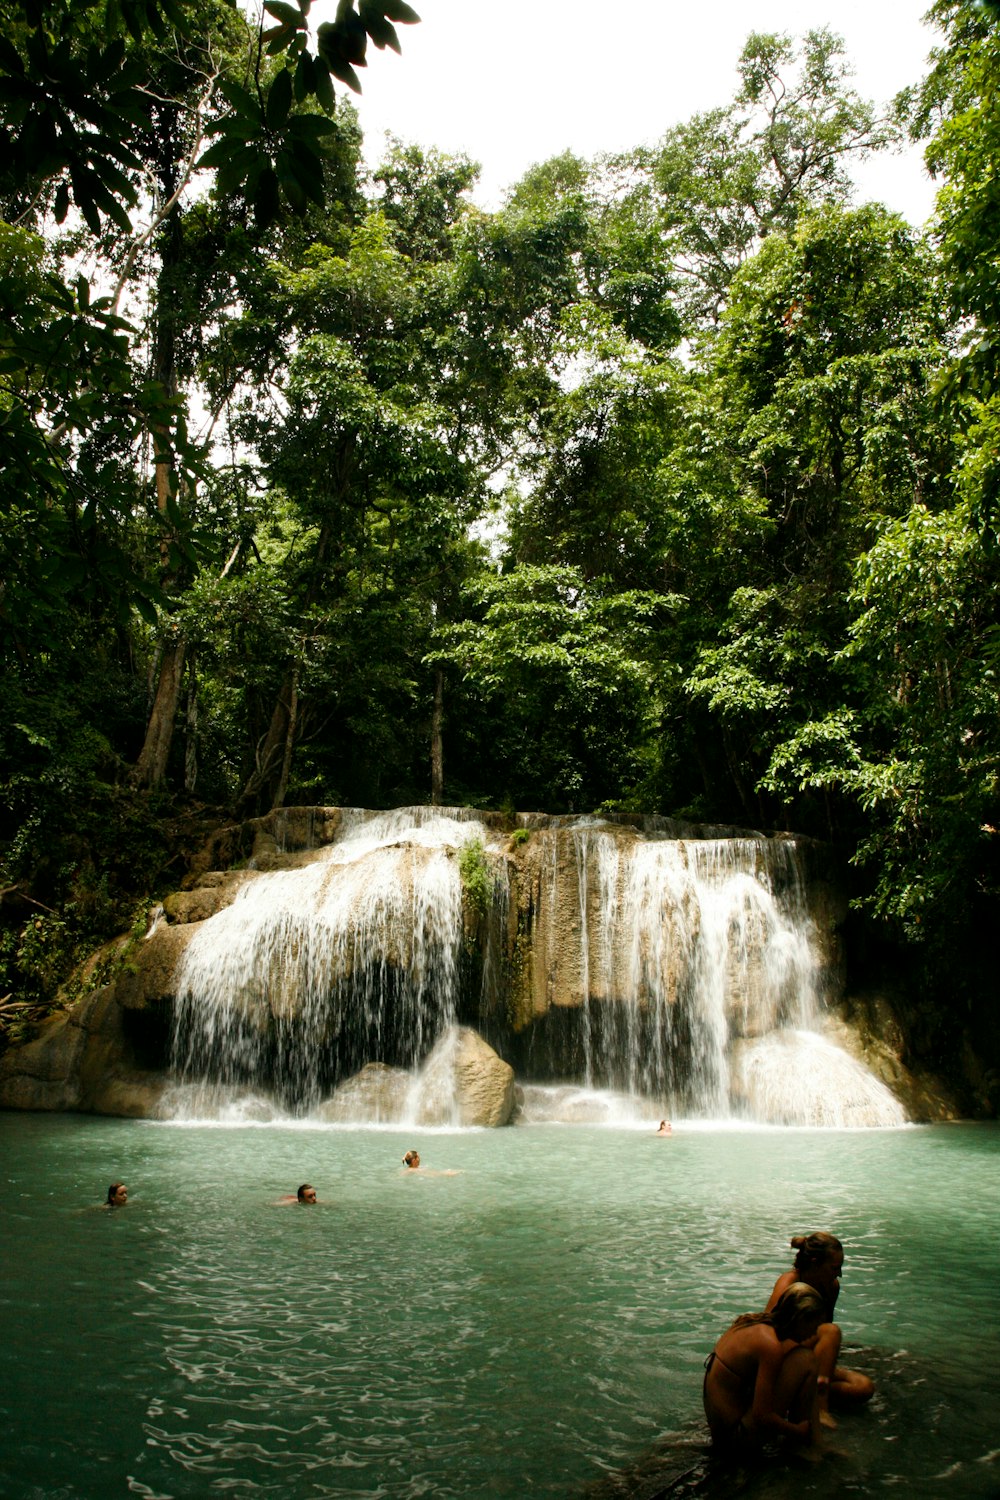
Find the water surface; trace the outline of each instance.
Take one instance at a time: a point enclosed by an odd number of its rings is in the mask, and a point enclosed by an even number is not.
[[[0,1114],[3,1171],[0,1492],[9,1500],[100,1500],[104,1497],[397,1497],[642,1495],[867,1495],[885,1492],[958,1500],[1000,1495],[997,1179],[1000,1127],[968,1125],[857,1132],[683,1127],[666,1140],[642,1129],[538,1126],[491,1132],[410,1132],[267,1125],[231,1128]],[[700,1408],[701,1360],[736,1313],[762,1307],[775,1277],[790,1265],[789,1236],[824,1227],[848,1247],[840,1313],[853,1362],[877,1378],[874,1406],[841,1422],[834,1454],[814,1469],[776,1459],[763,1472],[721,1471],[709,1460]],[[315,1209],[274,1204],[306,1179],[319,1190]],[[107,1183],[120,1176],[130,1187],[126,1210],[100,1210]],[[416,1144],[427,1167],[458,1175],[406,1174],[399,1157]]]

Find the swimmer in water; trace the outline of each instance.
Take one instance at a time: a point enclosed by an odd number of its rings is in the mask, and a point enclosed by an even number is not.
[[[294,1203],[312,1205],[318,1203],[316,1190],[311,1184],[305,1183],[298,1188],[296,1195],[288,1194],[277,1200],[281,1205]]]
[[[408,1150],[402,1159],[403,1165],[410,1171],[420,1171],[423,1176],[441,1176],[460,1175],[459,1169],[429,1169],[421,1166],[421,1159],[419,1153],[415,1150]]]
[[[672,1127],[671,1123],[665,1120],[661,1120],[659,1127],[656,1133],[659,1136],[667,1136],[672,1135]]]
[[[111,1209],[126,1206],[128,1197],[126,1185],[117,1181],[109,1186],[104,1207]]]

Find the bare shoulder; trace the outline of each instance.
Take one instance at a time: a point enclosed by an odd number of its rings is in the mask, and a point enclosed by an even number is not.
[[[775,1283],[766,1307],[764,1311],[771,1311],[784,1292],[797,1281],[797,1273],[793,1270],[780,1275]]]

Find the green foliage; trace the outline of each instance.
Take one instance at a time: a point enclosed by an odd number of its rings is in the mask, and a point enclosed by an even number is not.
[[[72,203],[96,236],[106,218],[127,234],[139,196],[136,180],[144,165],[131,140],[149,121],[149,56],[156,48],[199,41],[201,8],[183,0],[43,1],[16,0],[2,7],[4,39],[0,59],[0,195],[21,205],[38,190],[53,192],[56,220],[62,223]],[[333,77],[360,93],[355,67],[364,66],[368,40],[401,51],[393,23],[414,24],[420,17],[399,0],[341,0],[334,20],[319,24],[314,52],[309,37],[310,0],[295,5],[269,0],[258,33],[248,27],[242,68],[225,71],[205,57],[205,133],[217,139],[200,157],[201,168],[218,170],[225,191],[240,187],[264,227],[277,217],[282,200],[298,213],[311,201],[322,204],[324,193],[320,140],[334,128],[326,117],[335,107]],[[296,108],[315,98],[321,113],[302,113]],[[282,60],[277,70],[265,65],[271,57]]]
[[[964,495],[972,504],[974,517],[996,535],[1000,529],[1000,463],[996,438],[1000,425],[1000,213],[995,186],[1000,168],[1000,30],[995,7],[939,0],[928,14],[944,34],[945,44],[934,51],[932,71],[912,101],[914,133],[931,136],[926,153],[928,168],[942,180],[937,199],[936,230],[950,303],[964,325],[962,354],[942,376],[942,393],[953,402],[965,404],[965,450],[958,479]]]
[[[569,153],[532,167],[497,214],[471,207],[472,162],[398,142],[366,183],[356,117],[334,103],[334,84],[355,87],[370,44],[398,50],[397,24],[417,20],[403,0],[342,0],[310,41],[308,5],[269,0],[258,28],[224,0],[122,0],[69,4],[7,5],[0,62],[0,366],[0,798],[0,1025],[23,1037],[83,955],[133,922],[136,896],[177,877],[202,797],[247,814],[286,801],[382,805],[427,800],[431,738],[443,745],[447,800],[548,810],[637,807],[821,834],[845,854],[864,928],[944,972],[948,940],[991,926],[997,895],[997,557],[990,537],[998,502],[996,21],[983,7],[943,0],[934,9],[945,40],[914,111],[944,185],[933,243],[878,206],[848,208],[847,164],[894,139],[895,125],[854,93],[837,38],[750,35],[732,102],[669,131],[658,148],[587,162]],[[486,851],[470,845],[459,855],[467,902],[484,912],[493,894]],[[145,737],[162,748],[151,797],[126,788]],[[207,413],[208,445],[190,439],[187,407]]]
[[[799,51],[787,35],[751,33],[739,61],[740,87],[732,105],[702,114],[668,132],[650,161],[661,222],[685,285],[683,300],[688,319],[697,324],[714,323],[726,299],[733,275],[768,235],[777,230],[790,231],[803,210],[824,203],[845,204],[850,194],[848,162],[884,148],[896,138],[897,128],[851,89],[841,39],[825,29],[807,32]]]
[[[471,838],[464,843],[459,852],[459,869],[464,895],[471,908],[481,916],[485,916],[491,907],[494,891],[494,880],[487,858],[484,845],[480,838]]]
[[[472,617],[439,628],[437,647],[428,654],[428,661],[451,664],[490,707],[489,755],[500,783],[518,805],[542,805],[579,808],[603,801],[610,783],[633,782],[643,774],[643,742],[651,726],[649,640],[654,623],[678,602],[672,598],[632,591],[603,594],[570,568],[521,565],[506,575],[484,573],[470,579],[466,587]]]

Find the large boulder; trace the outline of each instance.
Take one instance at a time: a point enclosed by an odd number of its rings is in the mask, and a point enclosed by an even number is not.
[[[346,1080],[313,1113],[316,1118],[332,1123],[355,1123],[360,1124],[401,1122],[405,1117],[407,1100],[414,1083],[413,1075],[403,1069],[391,1067],[380,1062],[370,1062],[358,1073]]]
[[[509,1124],[515,1107],[514,1071],[473,1029],[465,1027],[455,1027],[449,1029],[434,1048],[421,1072],[419,1095],[415,1113],[417,1122],[426,1125],[449,1125],[495,1127]]]
[[[451,1027],[444,1033],[418,1074],[372,1061],[341,1085],[313,1113],[314,1117],[333,1123],[413,1123],[426,1126],[451,1125],[493,1127],[509,1124],[515,1108],[514,1070],[471,1028]]]

